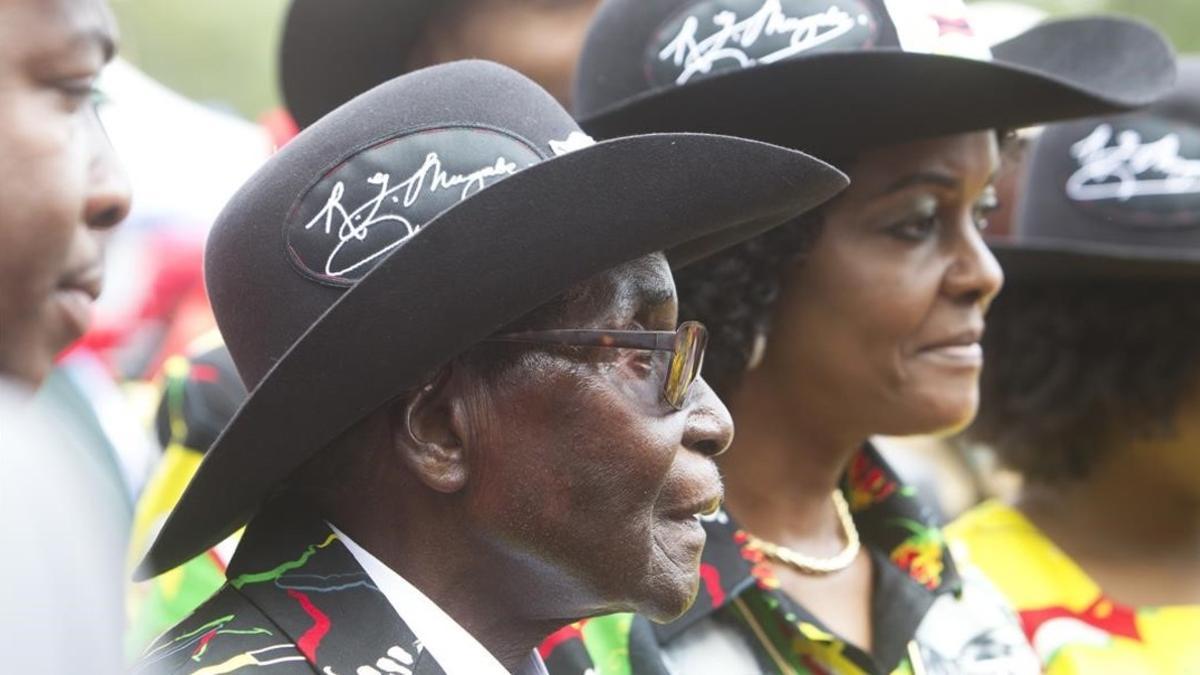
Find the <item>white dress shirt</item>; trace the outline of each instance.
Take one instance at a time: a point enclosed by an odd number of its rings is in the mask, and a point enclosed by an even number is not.
[[[355,542],[331,523],[331,528],[421,643],[424,649],[428,650],[447,675],[510,675],[492,654],[471,635],[418,589]],[[513,675],[549,675],[537,651],[533,651],[525,662]]]

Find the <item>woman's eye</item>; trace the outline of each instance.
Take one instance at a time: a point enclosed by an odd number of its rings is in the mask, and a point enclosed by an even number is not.
[[[911,206],[906,214],[887,228],[888,233],[897,238],[907,241],[920,241],[926,239],[936,233],[940,223],[938,214],[939,206],[935,197],[927,196]]]
[[[904,240],[917,241],[923,240],[933,235],[938,226],[938,219],[937,214],[925,216],[916,216],[895,224],[888,229],[893,235]]]
[[[973,222],[978,230],[983,231],[987,229],[988,225],[988,216],[1000,207],[998,196],[993,188],[990,188],[976,204],[973,210]]]

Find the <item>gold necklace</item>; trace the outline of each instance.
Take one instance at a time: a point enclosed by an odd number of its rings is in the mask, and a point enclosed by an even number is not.
[[[761,552],[764,557],[786,565],[806,574],[815,575],[825,575],[841,571],[849,567],[858,555],[861,547],[859,535],[851,515],[848,503],[840,490],[833,490],[832,497],[835,507],[846,541],[846,546],[838,553],[833,556],[824,558],[807,555],[759,538],[753,535],[747,534],[746,548]]]

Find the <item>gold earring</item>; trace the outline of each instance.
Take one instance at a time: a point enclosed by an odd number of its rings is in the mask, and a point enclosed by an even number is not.
[[[767,339],[764,331],[757,331],[755,336],[750,357],[746,367],[746,371],[752,371],[758,368],[761,364],[765,355]]]

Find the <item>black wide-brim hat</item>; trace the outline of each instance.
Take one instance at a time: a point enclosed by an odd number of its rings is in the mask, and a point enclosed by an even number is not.
[[[429,20],[443,3],[436,0],[292,0],[286,15],[279,52],[280,82],[285,104],[301,128],[306,127],[351,98],[405,72],[413,48]]]
[[[304,131],[264,165],[231,200],[214,225],[206,250],[206,280],[219,327],[250,395],[208,453],[150,549],[138,574],[144,578],[170,569],[211,547],[248,520],[266,497],[308,458],[359,420],[414,386],[450,359],[569,288],[619,264],[661,250],[675,267],[780,223],[829,199],[848,184],[843,173],[802,153],[745,139],[693,134],[647,135],[594,143],[552,97],[521,74],[490,62],[467,61],[429,68],[393,80],[359,96]]]
[[[1200,57],[1180,59],[1178,87],[1167,98],[1142,111],[1116,116],[1097,117],[1048,126],[1028,152],[1029,168],[1016,214],[1014,231],[1009,237],[988,240],[1010,283],[1053,281],[1177,281],[1200,282]]]
[[[576,75],[574,109],[583,129],[598,137],[664,131],[686,131],[742,135],[828,157],[847,157],[859,150],[935,136],[994,128],[1016,128],[1044,122],[1148,105],[1168,91],[1175,77],[1173,50],[1156,30],[1136,21],[1114,18],[1091,18],[1054,21],[1036,27],[989,50],[975,37],[956,0],[605,0],[592,22]]]

